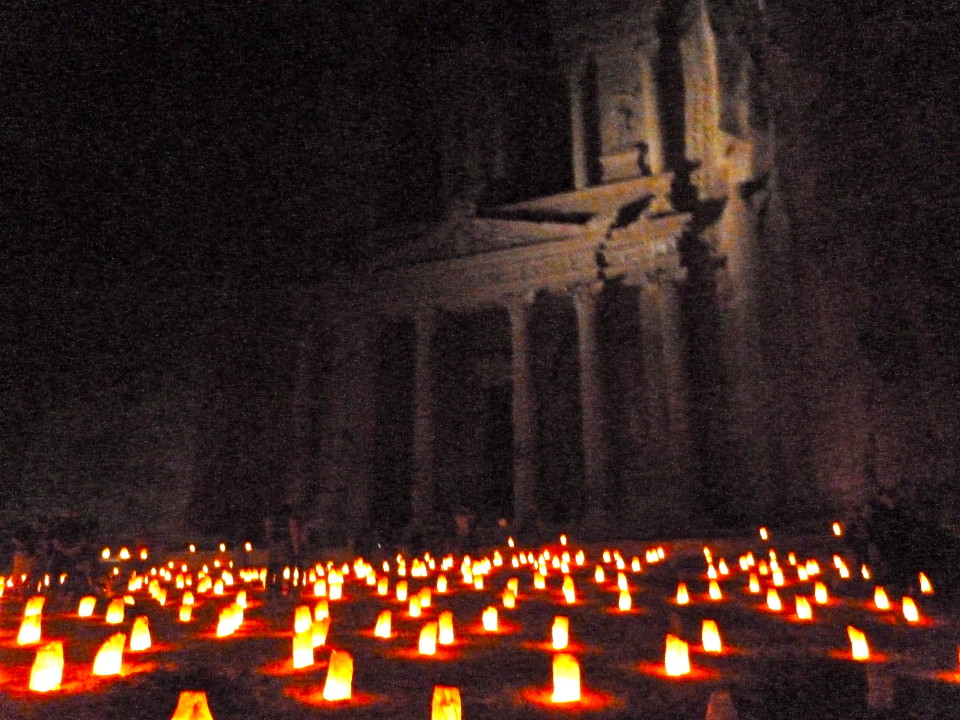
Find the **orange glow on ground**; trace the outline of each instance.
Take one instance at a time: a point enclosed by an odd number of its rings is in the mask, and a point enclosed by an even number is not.
[[[418,648],[399,648],[389,653],[389,657],[396,657],[415,661],[434,662],[438,661],[443,662],[447,662],[459,659],[462,654],[458,648],[458,643],[451,646],[442,646],[438,645],[434,654],[430,655],[426,655],[420,654]]]
[[[527,703],[543,708],[562,712],[577,711],[599,711],[607,709],[615,704],[615,700],[612,695],[587,688],[581,686],[580,699],[576,701],[557,703],[552,700],[553,690],[552,686],[545,688],[524,688],[518,692],[515,700],[521,703]]]
[[[313,674],[320,670],[325,670],[328,665],[328,660],[315,659],[315,661],[312,665],[301,668],[293,668],[292,658],[287,658],[275,661],[262,666],[257,670],[261,674],[271,676],[301,676]]]
[[[350,699],[334,701],[328,701],[323,698],[323,688],[322,684],[318,687],[288,687],[284,689],[284,694],[301,703],[306,705],[331,708],[341,708],[346,709],[373,705],[385,701],[382,697],[372,694],[353,691]]]
[[[648,663],[641,663],[637,666],[640,672],[646,675],[650,675],[671,682],[700,682],[710,680],[718,679],[720,675],[718,671],[693,665],[692,663],[690,672],[684,675],[678,676],[672,676],[667,674],[662,662],[656,663],[650,662]]]
[[[831,658],[853,662],[858,664],[877,663],[887,662],[890,659],[888,654],[878,652],[871,648],[869,658],[865,660],[859,660],[854,658],[850,650],[832,650],[827,653]]]

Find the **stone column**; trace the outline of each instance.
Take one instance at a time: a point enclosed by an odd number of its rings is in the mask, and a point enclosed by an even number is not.
[[[653,59],[657,57],[659,41],[655,39],[649,39],[638,53],[640,72],[640,83],[644,115],[644,133],[648,148],[648,161],[652,174],[656,175],[664,172],[663,143],[659,112],[657,85]]]
[[[663,532],[671,522],[681,521],[688,510],[687,486],[692,461],[688,420],[688,392],[677,281],[679,279],[674,272],[644,278],[640,285],[641,338],[643,357],[643,385],[647,419],[647,452],[653,486],[647,488],[647,497],[639,499],[654,530]]]
[[[506,304],[510,319],[511,338],[513,456],[513,523],[520,526],[533,519],[536,513],[535,489],[536,485],[536,416],[535,397],[530,364],[529,331],[530,310],[533,299],[532,293],[528,295],[508,297]]]
[[[569,70],[567,75],[570,103],[572,168],[575,189],[582,189],[587,187],[589,180],[589,176],[584,113],[583,83],[585,68],[585,64],[581,59]]]
[[[685,269],[659,278],[657,282],[649,285],[648,297],[659,318],[661,357],[661,371],[663,399],[667,422],[668,444],[671,471],[677,474],[679,480],[688,470],[690,459],[690,441],[688,419],[688,393],[680,302],[678,286],[685,276]]]
[[[603,393],[597,332],[600,283],[576,287],[573,297],[577,323],[579,359],[581,410],[581,428],[586,495],[586,511],[584,517],[584,526],[589,530],[601,530],[606,517],[606,510],[608,506],[606,474],[607,454],[603,409]]]
[[[434,380],[432,358],[432,348],[436,325],[436,311],[428,308],[417,312],[414,317],[415,331],[415,349],[413,469],[412,508],[412,523],[423,525],[429,523],[433,509],[435,454],[435,444],[433,414],[433,400]]]

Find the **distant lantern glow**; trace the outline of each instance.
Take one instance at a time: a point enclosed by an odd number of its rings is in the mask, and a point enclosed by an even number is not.
[[[448,583],[446,575],[442,574],[437,577],[436,586],[436,590],[438,594],[446,594],[448,587]]]
[[[431,707],[431,720],[462,720],[462,709],[459,689],[455,687],[443,686],[435,686],[433,691]]]
[[[79,617],[91,617],[94,611],[96,604],[96,598],[93,596],[86,596],[80,599],[77,613]]]
[[[438,643],[441,645],[453,645],[455,638],[453,619],[453,611],[447,610],[440,613],[438,620]]]
[[[618,609],[623,612],[631,611],[632,603],[632,599],[629,591],[625,589],[620,591],[618,601]]]
[[[821,582],[815,582],[814,591],[814,596],[816,604],[826,604],[828,601],[828,594],[826,586]]]
[[[869,659],[869,648],[865,634],[853,626],[847,626],[847,630],[851,646],[851,652],[853,659],[862,661]]]
[[[418,643],[418,652],[423,655],[433,656],[436,652],[437,644],[438,624],[435,622],[427,622],[421,630]]]
[[[905,596],[902,599],[902,612],[907,622],[914,623],[920,622],[919,612],[915,602],[911,597]]]
[[[179,608],[178,614],[178,618],[180,622],[187,623],[191,621],[192,617],[192,610],[193,606],[188,604],[182,604]]]
[[[408,594],[408,584],[406,580],[401,580],[396,583],[395,592],[396,597],[397,601],[402,602],[406,602]]]
[[[812,610],[808,599],[805,597],[797,595],[795,599],[796,611],[797,618],[801,620],[812,620]]]
[[[151,638],[147,616],[138,616],[134,621],[131,631],[129,646],[131,651],[140,651],[148,649],[151,645]]]
[[[595,582],[599,584],[605,582],[605,573],[603,568],[601,565],[597,565],[595,569],[594,576]]]
[[[701,636],[703,651],[710,653],[722,653],[722,644],[717,625],[715,620],[703,619]]]
[[[769,537],[768,531],[766,527],[759,527],[759,536],[762,541],[767,541]]]
[[[874,604],[876,609],[881,610],[890,610],[890,604],[889,599],[883,587],[879,585],[875,587],[874,596]]]
[[[782,611],[782,602],[775,588],[769,588],[767,592],[767,607],[771,610],[777,612]]]
[[[718,584],[715,580],[711,580],[709,584],[708,593],[711,600],[717,601],[722,599],[722,592]]]
[[[760,592],[760,587],[759,580],[756,574],[750,572],[749,577],[748,587],[750,593],[756,594]]]
[[[116,633],[108,638],[101,646],[95,656],[92,673],[98,676],[109,676],[121,674],[123,651],[126,641],[126,636],[122,633]]]
[[[551,632],[553,649],[558,650],[562,650],[567,648],[569,640],[569,618],[562,616],[555,616]]]
[[[62,642],[57,640],[46,643],[38,649],[31,670],[29,681],[29,690],[36,692],[49,692],[59,688],[62,680],[64,661],[63,647]]]
[[[673,677],[682,676],[690,673],[691,669],[689,658],[689,651],[688,644],[679,638],[669,633],[666,637],[664,661],[664,669],[666,674]]]
[[[689,595],[688,590],[686,584],[681,582],[678,585],[676,593],[676,603],[679,605],[685,605],[689,603]]]
[[[329,662],[328,671],[323,691],[323,698],[328,701],[340,701],[350,699],[352,695],[353,657],[347,651],[332,650]]]
[[[580,699],[580,670],[579,665],[575,657],[566,653],[557,653],[553,659],[553,691],[551,699],[556,703],[575,702]]]
[[[536,572],[534,575],[534,588],[540,590],[544,590],[546,585],[545,580],[546,580],[545,575],[540,572]]]
[[[921,593],[926,594],[933,594],[934,590],[931,582],[925,573],[920,572],[918,576],[919,581],[919,585]]]
[[[861,564],[861,575],[864,580],[869,580],[871,577],[871,573],[868,566],[865,564]]]
[[[838,522],[832,522],[832,531],[834,535],[838,537],[842,536],[843,532],[841,524]]]
[[[497,608],[493,606],[489,606],[483,611],[481,620],[484,630],[488,632],[495,632],[498,628],[498,613]]]
[[[180,693],[177,705],[173,715],[170,720],[214,720],[208,705],[205,691],[185,690]]]

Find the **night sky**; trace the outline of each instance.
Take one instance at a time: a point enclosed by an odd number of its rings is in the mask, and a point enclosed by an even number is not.
[[[436,103],[451,88],[450,57],[477,26],[526,38],[532,56],[545,56],[548,39],[535,2],[518,11],[515,3],[377,2],[151,3],[9,2],[0,11],[0,71],[5,89],[0,149],[4,167],[0,261],[2,396],[0,467],[8,483],[64,426],[123,425],[131,408],[189,400],[201,417],[252,416],[253,429],[237,430],[236,438],[261,437],[262,426],[282,415],[291,360],[289,287],[359,258],[355,243],[329,238],[363,224],[362,203],[373,187],[382,216],[406,218],[436,214],[429,201],[438,190]],[[910,339],[895,301],[904,294],[922,293],[924,313],[940,353],[956,357],[958,252],[955,135],[960,122],[947,99],[957,85],[957,71],[939,31],[958,22],[956,3],[797,3],[796,21],[780,28],[783,46],[800,50],[819,80],[815,127],[821,152],[837,161],[819,173],[832,186],[840,231],[861,248],[854,263],[878,296],[865,339],[870,348]],[[76,465],[100,470],[122,442],[119,429],[103,452]],[[251,467],[270,467],[262,456]]]

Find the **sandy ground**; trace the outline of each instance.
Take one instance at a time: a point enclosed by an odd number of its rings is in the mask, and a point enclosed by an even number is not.
[[[43,639],[63,639],[67,661],[62,689],[41,696],[25,689],[36,647],[20,648],[15,642],[24,600],[9,591],[0,605],[0,718],[165,720],[171,716],[181,689],[204,689],[216,720],[318,718],[429,718],[432,689],[437,684],[460,688],[464,718],[648,718],[662,720],[704,718],[712,692],[729,689],[740,718],[960,718],[960,678],[944,674],[957,671],[957,613],[943,599],[916,595],[925,620],[910,626],[899,613],[899,598],[893,598],[894,610],[879,613],[872,606],[873,581],[839,579],[824,554],[818,557],[833,598],[828,606],[814,606],[814,621],[803,624],[792,618],[795,594],[813,596],[812,582],[798,583],[782,547],[780,556],[789,577],[781,593],[786,610],[778,614],[762,608],[762,597],[748,593],[745,573],[721,579],[724,600],[708,600],[703,555],[679,552],[637,574],[627,571],[635,609],[629,613],[617,612],[616,570],[607,565],[606,583],[598,586],[592,577],[600,549],[591,549],[586,566],[575,571],[579,601],[567,606],[560,591],[561,575],[552,573],[546,591],[533,590],[531,569],[505,567],[494,570],[482,592],[462,586],[458,572],[449,572],[451,593],[437,596],[421,620],[406,617],[405,606],[354,580],[347,582],[344,600],[331,603],[332,624],[326,647],[317,648],[313,667],[295,672],[290,665],[292,620],[296,604],[317,602],[311,597],[272,597],[251,589],[251,606],[237,635],[219,640],[214,635],[217,616],[228,597],[200,597],[192,623],[177,622],[178,591],[170,591],[170,603],[162,608],[141,590],[119,631],[129,632],[135,615],[148,615],[154,644],[148,652],[126,653],[122,677],[96,679],[89,674],[96,649],[117,628],[102,621],[107,601],[100,598],[94,619],[79,619],[63,600],[51,596],[43,614]],[[570,707],[550,706],[552,650],[547,644],[553,619],[558,613],[570,617],[572,652],[580,661],[585,701]],[[346,649],[354,656],[354,700],[334,705],[313,699],[323,687],[330,648]],[[415,653],[420,626],[444,609],[453,610],[458,642],[429,660]],[[662,674],[664,637],[671,630],[690,642],[694,674],[686,680],[669,679]],[[488,634],[479,626],[483,607],[496,603],[509,577],[519,577],[520,595],[516,610],[500,609],[502,632]],[[701,621],[706,617],[717,621],[726,647],[722,655],[707,655],[699,649]],[[865,663],[851,660],[846,625],[862,628],[879,660]],[[394,610],[394,638],[379,641],[371,633],[378,612],[385,607]],[[678,580],[688,583],[692,604],[680,608],[673,600]],[[412,591],[435,580],[410,580]],[[725,558],[732,571],[737,570],[735,554]],[[756,544],[758,554],[770,546]]]

